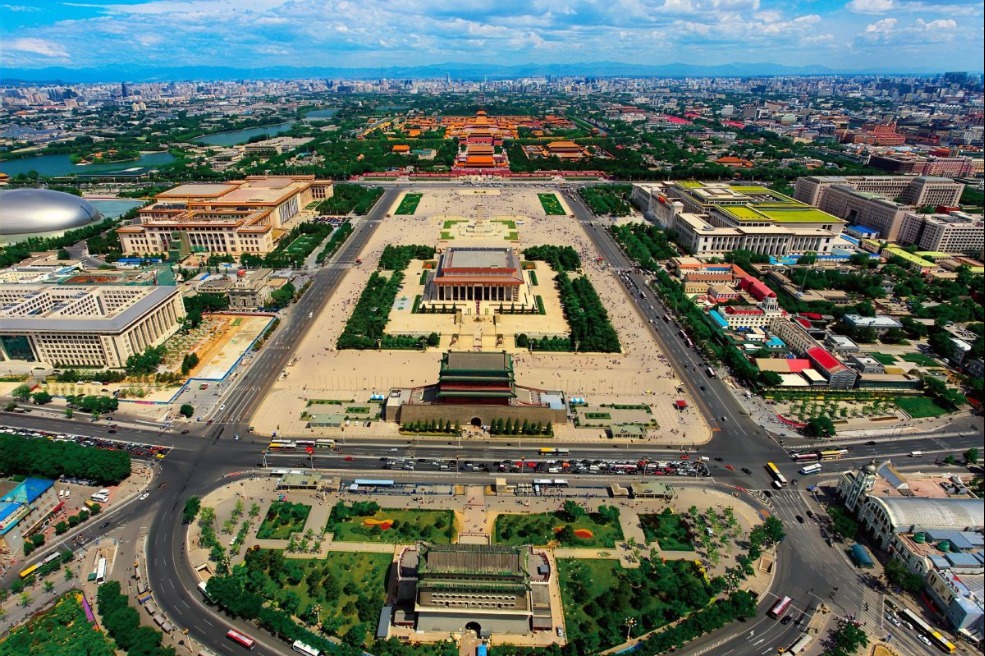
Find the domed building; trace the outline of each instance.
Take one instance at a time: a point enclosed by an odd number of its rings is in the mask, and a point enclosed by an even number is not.
[[[24,188],[0,191],[0,241],[7,243],[18,241],[33,236],[54,236],[74,228],[82,227],[100,219],[101,213],[85,199],[68,193],[46,189]]]

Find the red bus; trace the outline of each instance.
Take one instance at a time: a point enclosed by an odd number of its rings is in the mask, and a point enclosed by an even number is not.
[[[790,452],[790,456],[793,461],[798,462],[817,462],[819,459],[818,453],[815,450],[810,452]]]
[[[767,615],[775,619],[780,619],[792,604],[792,599],[788,597],[784,596],[769,610]]]
[[[251,651],[256,647],[256,641],[250,637],[235,630],[231,629],[227,631],[226,638]]]

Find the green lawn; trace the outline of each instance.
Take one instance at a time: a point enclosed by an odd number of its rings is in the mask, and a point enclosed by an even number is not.
[[[902,356],[903,360],[913,363],[919,366],[930,367],[937,367],[941,365],[934,359],[928,356],[918,352],[914,352]]]
[[[647,542],[656,542],[662,550],[671,551],[693,551],[694,549],[680,516],[671,512],[668,508],[661,514],[644,514],[639,516],[643,531]]]
[[[878,352],[870,352],[871,357],[883,365],[891,365],[895,363],[897,359],[896,357],[890,354],[886,354]]]
[[[83,654],[90,656],[113,656],[115,652],[113,643],[104,632],[96,631],[87,621],[76,591],[71,591],[63,596],[48,610],[9,630],[0,642],[0,656],[23,656],[27,654],[37,654],[47,656],[72,656]],[[31,597],[40,597],[39,593],[31,591]]]
[[[334,530],[334,541],[369,542],[378,542],[400,544],[408,544],[423,540],[439,544],[451,544],[456,536],[454,525],[454,512],[447,510],[400,510],[382,509],[371,516],[355,516],[334,525],[330,530]],[[393,520],[393,526],[387,530],[365,525],[367,519],[379,521]]]
[[[664,563],[643,558],[638,569],[623,569],[615,559],[558,559],[558,571],[568,639],[572,644],[571,654],[594,654],[621,643],[626,635],[625,618],[632,618],[637,622],[632,634],[637,635],[654,630],[695,609],[704,607],[710,599],[710,588],[693,562],[675,560]]]
[[[415,212],[422,198],[422,194],[418,193],[407,193],[403,198],[395,211],[395,215],[413,215]]]
[[[554,540],[560,541],[563,546],[592,548],[596,547],[613,548],[616,542],[623,540],[623,534],[618,519],[618,509],[613,508],[616,512],[615,516],[608,520],[598,514],[585,514],[573,518],[562,511],[534,514],[503,514],[496,518],[494,529],[495,543],[511,545],[545,545]],[[579,537],[572,534],[579,529],[586,529],[592,532],[592,537]]]
[[[547,215],[564,215],[565,213],[559,200],[554,193],[538,193],[538,197],[543,208]]]
[[[312,506],[280,501],[275,501],[271,505],[264,520],[257,531],[257,539],[288,539],[292,533],[302,532]]]
[[[317,237],[309,234],[302,234],[293,241],[284,249],[286,252],[294,254],[299,253],[310,253],[317,245]]]
[[[922,418],[942,416],[949,413],[948,410],[936,404],[933,399],[923,396],[898,396],[894,400],[898,407],[914,418]]]

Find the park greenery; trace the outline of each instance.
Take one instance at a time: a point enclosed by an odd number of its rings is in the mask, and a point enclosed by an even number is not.
[[[571,280],[564,271],[557,271],[554,284],[558,287],[560,301],[571,331],[570,338],[573,342],[573,350],[580,352],[601,352],[608,353],[619,352],[621,348],[618,336],[605,308],[588,278],[583,275]]]
[[[545,513],[501,514],[496,517],[494,531],[496,544],[519,545],[545,545],[556,542],[562,546],[615,548],[615,543],[624,539],[619,519],[619,509],[614,506],[600,506],[596,512],[589,512],[572,500],[567,500],[561,510]]]
[[[339,249],[352,233],[353,230],[352,225],[349,221],[345,221],[332,233],[330,238],[321,252],[317,255],[316,260],[317,264],[321,265]]]
[[[827,641],[827,647],[821,656],[852,656],[858,653],[860,649],[868,646],[868,637],[865,631],[853,622],[842,621],[839,626],[831,635]]]
[[[581,268],[581,262],[577,251],[572,246],[546,245],[527,247],[523,252],[524,259],[532,261],[543,261],[550,265],[555,271],[574,272]]]
[[[182,520],[184,524],[190,524],[195,521],[201,508],[201,502],[198,496],[193,496],[186,499],[183,509]]]
[[[78,395],[67,395],[65,398],[68,406],[82,412],[98,415],[114,412],[119,408],[119,402],[116,397],[103,395],[88,395],[80,394]]]
[[[453,512],[448,510],[392,509],[382,509],[374,502],[355,502],[351,506],[339,501],[333,508],[329,518],[326,530],[334,534],[335,541],[377,542],[407,544],[423,541],[439,544],[450,544],[455,537],[454,518]]]
[[[632,184],[606,184],[579,188],[579,194],[596,216],[606,215],[617,216],[626,216],[630,214],[631,210],[630,198],[632,193]]]
[[[694,550],[687,528],[681,516],[675,513],[669,507],[659,514],[645,514],[638,516],[647,542],[656,542],[662,551],[690,551]]]
[[[168,349],[163,344],[158,346],[148,346],[142,353],[130,355],[127,359],[125,365],[126,372],[130,376],[149,375],[157,372],[158,368],[163,361]]]
[[[120,583],[116,581],[107,581],[98,587],[97,605],[104,626],[118,647],[130,656],[175,656],[175,648],[161,646],[163,637],[161,632],[149,626],[141,626],[139,611],[128,604],[128,596],[122,593]]]
[[[116,652],[113,642],[103,633],[94,629],[87,619],[77,592],[72,590],[59,597],[50,608],[35,614],[25,623],[9,630],[0,641],[0,656],[23,656],[27,654],[42,654],[46,656],[113,656]]]
[[[838,506],[832,505],[827,508],[827,513],[832,522],[832,527],[835,533],[842,538],[849,539],[855,536],[858,530],[858,524],[842,506]]]
[[[270,506],[265,517],[258,530],[257,539],[288,539],[292,534],[302,532],[312,506],[284,501],[273,501]]]
[[[332,197],[322,201],[318,208],[319,214],[332,215],[344,215],[352,213],[359,215],[364,215],[368,213],[384,193],[384,189],[380,187],[369,187],[353,184],[334,184]]]
[[[0,471],[10,475],[38,476],[55,480],[61,476],[92,480],[101,485],[116,485],[130,475],[130,455],[126,451],[86,448],[74,442],[30,439],[10,434],[0,433]]]
[[[416,245],[396,246],[387,245],[381,255],[379,265],[381,269],[394,271],[387,277],[376,270],[372,273],[350,317],[337,341],[337,349],[405,348],[421,348],[423,340],[410,336],[391,337],[384,334],[389,314],[404,279],[404,271],[412,259],[431,259],[434,255],[433,247]]]
[[[675,257],[679,254],[670,243],[670,236],[667,231],[663,230],[652,224],[635,223],[622,225],[613,225],[610,229],[613,235],[623,246],[626,252],[641,268],[651,271],[657,270],[658,266],[657,261]]]
[[[349,648],[362,646],[371,635],[383,604],[385,591],[384,578],[392,557],[386,554],[330,552],[324,560],[285,558],[282,551],[252,549],[247,552],[243,563],[235,566],[229,574],[220,574],[208,580],[207,591],[216,603],[234,616],[254,621],[262,628],[289,641],[299,639],[312,646],[340,656],[356,656],[359,652]],[[328,641],[320,632],[341,635],[344,644],[336,645]],[[305,627],[295,623],[295,616]]]
[[[197,328],[201,323],[204,313],[213,313],[222,311],[228,309],[229,305],[229,299],[225,294],[215,293],[198,293],[196,295],[184,298],[184,302],[186,313],[184,321],[186,328]]]

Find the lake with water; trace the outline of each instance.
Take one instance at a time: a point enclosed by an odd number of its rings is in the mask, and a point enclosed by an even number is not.
[[[217,146],[228,147],[246,143],[252,138],[263,135],[267,135],[271,137],[281,134],[290,130],[292,123],[282,123],[282,124],[211,134],[197,138],[194,142]]]
[[[43,176],[62,176],[76,174],[84,174],[111,171],[119,171],[135,167],[149,167],[165,165],[175,161],[174,156],[166,152],[143,153],[139,160],[104,164],[77,165],[72,162],[69,155],[44,155],[37,157],[19,159],[0,162],[0,171],[11,176],[34,171]]]
[[[338,110],[335,109],[327,108],[325,109],[319,109],[308,112],[305,116],[305,120],[318,120],[332,118]]]
[[[127,199],[87,199],[90,204],[98,210],[102,214],[103,218],[115,218],[122,215],[131,209],[144,206],[144,201]]]

